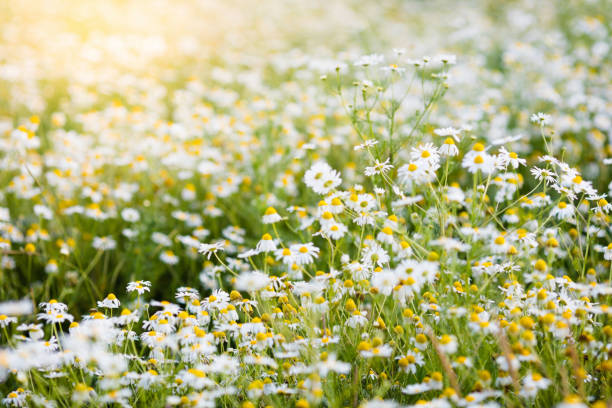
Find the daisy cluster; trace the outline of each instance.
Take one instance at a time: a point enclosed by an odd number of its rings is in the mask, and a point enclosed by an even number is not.
[[[612,5],[604,0],[475,2],[457,9],[444,2],[303,2],[183,1],[70,2],[33,0],[0,6],[0,375],[0,400],[9,407],[145,406],[192,407],[481,407],[524,406],[570,408],[605,407],[612,403],[612,203],[612,81]],[[387,52],[367,53],[374,46]]]

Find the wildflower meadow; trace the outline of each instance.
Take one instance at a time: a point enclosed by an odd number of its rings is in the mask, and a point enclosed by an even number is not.
[[[603,408],[612,406],[612,4],[607,0],[337,0],[106,0],[0,0],[0,403],[8,407],[328,407],[332,408],[475,407]]]

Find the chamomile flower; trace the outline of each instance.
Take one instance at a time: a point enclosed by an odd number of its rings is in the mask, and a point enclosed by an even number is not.
[[[62,323],[68,321],[72,322],[74,318],[72,315],[66,312],[56,311],[50,310],[45,313],[38,313],[38,320],[44,320],[48,323]]]
[[[395,358],[398,360],[399,367],[405,372],[414,374],[418,368],[424,364],[424,359],[421,353],[417,351],[409,351],[404,355]]]
[[[293,255],[293,261],[298,265],[304,265],[312,263],[318,256],[320,249],[311,243],[306,243],[304,244],[295,244],[291,245],[289,249]]]
[[[385,174],[394,167],[390,164],[389,163],[390,159],[389,161],[388,157],[384,162],[379,162],[381,161],[375,160],[374,166],[368,167],[365,168],[364,174],[369,177],[380,174]]]
[[[472,150],[465,155],[462,162],[462,166],[467,169],[471,173],[475,173],[480,172],[486,175],[488,175],[494,172],[496,168],[496,158],[488,154],[485,150],[484,144],[477,143],[473,146]]]
[[[529,374],[524,377],[522,384],[522,388],[520,393],[523,397],[531,399],[536,397],[539,391],[547,389],[551,385],[551,381],[543,377],[541,374],[535,372]]]
[[[551,122],[551,116],[547,114],[541,113],[543,112],[539,112],[531,115],[530,120],[532,123],[537,124],[541,126],[546,126],[550,124]]]
[[[341,182],[340,174],[326,163],[321,161],[316,163],[308,170],[305,172],[304,179],[305,184],[319,194],[326,194],[338,186]]]
[[[362,263],[370,265],[376,265],[381,267],[385,266],[390,259],[388,252],[377,243],[372,241],[365,249],[364,247],[362,258]]]
[[[376,289],[380,293],[386,296],[390,295],[393,289],[397,284],[400,278],[392,271],[382,271],[373,273],[371,279],[371,283],[372,287]]]
[[[166,250],[161,252],[159,259],[163,262],[168,265],[175,265],[179,262],[179,258],[175,255],[173,251],[169,250]]]
[[[121,211],[121,217],[127,222],[134,223],[139,221],[140,219],[140,214],[137,209],[130,208],[126,208]]]
[[[57,261],[53,259],[50,259],[47,263],[45,267],[45,272],[49,274],[53,274],[57,273],[59,269]]]
[[[130,292],[136,291],[139,295],[143,294],[145,292],[149,292],[150,290],[151,282],[149,281],[136,281],[128,283],[127,287],[127,291]]]
[[[603,248],[604,258],[605,260],[612,261],[612,243],[609,244]]]
[[[211,256],[211,255],[215,254],[219,251],[223,251],[225,246],[224,242],[223,241],[219,241],[211,244],[207,244],[201,243],[198,250],[199,253],[205,255],[209,260]]]
[[[448,137],[444,141],[442,145],[440,146],[438,150],[441,155],[448,156],[456,156],[460,153],[457,147],[453,138]]]
[[[551,210],[550,215],[562,220],[571,218],[574,214],[575,208],[570,202],[569,204],[564,201],[561,201]]]
[[[106,296],[106,298],[102,301],[97,302],[98,307],[105,308],[114,309],[119,307],[120,303],[120,302],[117,298],[113,293],[111,293]]]
[[[239,275],[236,279],[235,286],[237,290],[244,291],[258,291],[266,287],[271,282],[268,276],[261,272],[255,271],[253,272],[245,272]]]
[[[384,227],[377,235],[377,240],[382,243],[385,244],[391,244],[395,242],[395,240],[393,236],[393,230],[389,227]]]
[[[277,213],[276,209],[272,207],[268,207],[266,210],[262,219],[263,224],[272,224],[278,222],[282,220],[282,217]]]
[[[413,148],[410,153],[410,156],[413,161],[416,162],[426,163],[430,169],[437,168],[439,159],[439,152],[437,148],[431,143],[426,143]]]
[[[379,143],[378,140],[372,139],[368,139],[370,140],[367,140],[363,143],[355,146],[353,150],[357,151],[365,149],[372,147],[378,144]]]
[[[459,142],[462,131],[462,129],[457,129],[452,127],[449,127],[445,128],[440,128],[434,129],[434,134],[441,137],[446,137],[450,136],[451,137],[457,142]]]
[[[93,388],[83,383],[77,383],[72,394],[72,398],[71,398],[74,403],[81,404],[89,401],[96,396],[96,392]]]
[[[553,172],[547,169],[544,169],[533,166],[530,170],[531,174],[539,181],[540,181],[544,180],[548,185],[553,184],[557,182],[556,176]]]
[[[444,352],[449,354],[453,354],[457,351],[458,347],[458,343],[456,337],[453,335],[451,335],[446,334],[441,336],[438,340],[439,341],[440,349]]]
[[[349,327],[354,328],[366,325],[368,322],[368,320],[366,312],[361,311],[357,310],[354,310],[351,315],[346,322],[346,325]]]
[[[5,328],[12,323],[17,323],[17,318],[8,316],[4,314],[0,314],[0,326],[1,328]]]
[[[321,232],[323,236],[328,237],[334,240],[338,240],[344,237],[347,232],[348,232],[348,228],[344,224],[336,222],[330,222],[322,225]]]
[[[265,233],[257,244],[256,247],[256,251],[259,252],[272,252],[276,250],[277,249],[277,245],[276,240],[274,240],[270,234],[266,233]]]
[[[17,407],[22,407],[27,406],[27,402],[28,392],[21,388],[20,388],[7,394],[5,398],[4,397],[2,401],[4,405],[10,406]]]
[[[564,400],[556,405],[555,404],[555,408],[587,408],[588,406],[582,400],[579,396],[574,394],[570,394],[563,399]]]
[[[431,178],[431,174],[428,170],[427,163],[423,163],[417,160],[409,163],[410,164],[405,164],[398,169],[398,175],[402,183],[407,184],[411,183],[416,184],[420,184],[426,182]]]
[[[351,368],[351,364],[338,360],[337,359],[335,354],[331,353],[323,352],[320,356],[320,361],[317,365],[316,369],[321,377],[326,377],[329,372],[335,372],[341,374],[347,374]]]
[[[116,241],[112,238],[108,236],[106,237],[95,237],[93,241],[92,246],[96,249],[102,251],[112,250],[116,248]]]
[[[511,167],[516,170],[520,165],[526,165],[526,160],[518,157],[518,155],[514,152],[509,152],[502,146],[498,155],[498,159],[503,167]]]
[[[44,334],[41,324],[22,324],[17,327],[17,331],[27,332],[30,339],[35,340],[39,340],[43,338]]]

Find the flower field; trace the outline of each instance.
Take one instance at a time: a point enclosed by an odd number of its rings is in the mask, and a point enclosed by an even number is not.
[[[0,3],[0,401],[7,407],[437,407],[512,407],[603,408],[612,406],[612,5],[606,0],[331,1],[161,0],[26,0]]]

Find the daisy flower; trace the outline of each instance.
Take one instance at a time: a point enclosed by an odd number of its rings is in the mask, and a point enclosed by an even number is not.
[[[41,324],[22,324],[17,327],[17,331],[28,332],[29,337],[33,340],[40,340],[44,335]]]
[[[387,252],[379,243],[373,242],[364,249],[361,261],[365,264],[372,265],[376,265],[382,267],[388,262],[390,258]]]
[[[372,139],[368,139],[370,140],[366,140],[365,142],[354,147],[354,150],[357,151],[375,146],[377,143],[378,145],[378,140]]]
[[[509,152],[503,147],[501,147],[499,152],[498,159],[500,163],[504,168],[510,166],[516,170],[520,165],[526,165],[526,160],[518,157],[518,155],[514,152]]]
[[[418,367],[424,365],[424,359],[421,353],[417,351],[408,351],[405,355],[397,357],[398,363],[400,367],[404,372],[409,373],[415,373]]]
[[[0,327],[5,328],[10,324],[13,323],[17,323],[17,318],[13,317],[10,317],[4,314],[1,314],[0,317]]]
[[[160,255],[160,260],[166,264],[170,265],[174,265],[178,263],[179,259],[171,250],[167,250],[162,252]]]
[[[385,344],[378,346],[371,346],[368,348],[360,350],[360,355],[365,358],[370,358],[379,357],[384,358],[392,356],[393,350],[391,346]]]
[[[200,244],[198,251],[199,253],[207,256],[207,259],[210,259],[211,255],[214,254],[219,251],[223,251],[225,245],[223,241],[218,241],[218,242],[210,244],[203,244],[205,243]]]
[[[440,146],[438,150],[441,155],[450,156],[456,156],[460,153],[453,139],[449,137],[445,139],[444,143]]]
[[[320,161],[311,166],[311,167],[304,175],[304,180],[305,184],[318,194],[326,194],[338,186],[342,181],[338,172],[330,167],[327,163]]]
[[[458,129],[451,127],[447,127],[445,128],[440,128],[434,129],[434,134],[441,137],[446,137],[450,136],[451,137],[457,142],[459,142],[462,129]]]
[[[126,208],[121,211],[121,216],[124,221],[132,223],[137,222],[140,220],[140,214],[136,209],[130,208]]]
[[[276,242],[269,233],[265,233],[257,244],[256,246],[256,250],[258,253],[265,252],[271,252],[276,250],[277,246]]]
[[[541,126],[545,126],[550,124],[551,122],[551,116],[547,114],[541,113],[543,112],[537,112],[539,113],[535,113],[530,117],[530,121]]]
[[[358,310],[354,310],[352,313],[351,317],[346,321],[346,325],[349,327],[354,328],[366,325],[368,322],[368,320],[366,312],[363,312]]]
[[[373,272],[371,279],[371,283],[372,287],[376,289],[380,293],[386,296],[390,295],[395,287],[399,281],[398,276],[394,272],[386,270],[388,271]]]
[[[431,143],[426,143],[412,148],[410,156],[413,161],[418,161],[425,162],[431,167],[435,167],[435,166],[439,160],[439,153],[437,148]]]
[[[456,337],[453,335],[446,335],[446,334],[441,336],[438,340],[442,351],[449,354],[453,354],[457,351],[458,347],[458,343]]]
[[[556,405],[555,404],[555,408],[588,408],[588,405],[585,404],[579,396],[574,394],[570,394],[564,398],[562,402]]]
[[[323,236],[328,237],[334,240],[341,239],[347,233],[348,229],[343,223],[335,222],[327,223],[322,226],[321,233]]]
[[[496,161],[495,157],[490,155],[485,151],[485,147],[481,143],[477,143],[473,146],[472,150],[465,155],[462,162],[462,166],[472,173],[480,172],[486,175],[491,174],[496,168]]]
[[[553,172],[549,171],[551,170],[539,168],[534,166],[530,170],[531,174],[539,181],[540,181],[544,180],[548,185],[556,183],[556,176]]]
[[[28,394],[24,389],[20,388],[16,390],[11,392],[2,400],[3,404],[8,406],[19,407],[23,407],[27,405],[27,401],[26,401]]]
[[[49,274],[53,274],[58,272],[59,268],[58,267],[57,261],[53,259],[50,259],[45,266],[45,272]]]
[[[266,287],[270,282],[268,275],[257,271],[252,272],[248,272],[242,273],[236,278],[235,286],[236,290],[243,291],[251,292],[255,292],[260,290]]]
[[[612,243],[611,243],[604,247],[603,251],[604,255],[604,259],[610,261],[612,260]]]
[[[262,222],[265,224],[270,224],[278,222],[282,220],[282,217],[277,213],[276,209],[272,207],[268,207],[265,211],[264,215],[262,218]]]
[[[107,295],[107,297],[102,301],[98,301],[97,303],[98,307],[114,309],[119,307],[120,303],[120,302],[113,293],[111,293]]]
[[[149,292],[150,290],[151,282],[149,281],[142,281],[141,280],[137,281],[129,282],[127,286],[127,292],[131,292],[135,291],[140,295],[144,293],[145,292]]]
[[[116,242],[112,237],[108,236],[104,237],[95,237],[92,244],[93,248],[102,251],[112,250],[116,248]]]
[[[298,265],[304,265],[312,263],[314,259],[318,257],[319,252],[319,248],[315,246],[311,243],[306,243],[304,244],[295,244],[290,246],[290,250],[294,256],[294,262]]]
[[[574,210],[575,210],[574,206],[563,201],[560,201],[551,211],[551,215],[558,219],[563,220],[571,218],[574,214]]]
[[[374,175],[381,174],[386,174],[389,170],[393,168],[393,167],[394,166],[389,164],[389,158],[388,158],[383,162],[378,161],[380,160],[375,160],[375,162],[374,166],[368,167],[365,168],[364,174],[369,177]]]
[[[429,181],[436,175],[429,166],[429,162],[425,161],[417,160],[418,161],[413,161],[407,164],[405,164],[398,169],[398,175],[401,182],[405,184],[414,183],[412,184],[418,185]]]
[[[276,249],[275,254],[277,260],[281,260],[285,265],[291,265],[295,262],[295,257],[293,251],[289,248],[285,247],[285,248]]]
[[[376,205],[376,199],[374,195],[370,194],[352,194],[346,202],[348,207],[355,211],[364,212],[368,212],[373,209]]]
[[[49,311],[45,313],[41,313],[37,316],[39,320],[44,320],[48,323],[62,323],[66,321],[73,322],[73,316],[65,312],[53,311]]]
[[[393,244],[395,241],[393,236],[393,232],[391,228],[392,227],[384,227],[377,235],[377,240],[384,244]]]
[[[350,372],[351,364],[337,360],[336,355],[332,353],[331,355],[326,352],[322,352],[320,358],[320,362],[316,365],[316,369],[321,377],[325,377],[331,371],[342,374],[346,374]]]
[[[535,398],[540,390],[546,389],[551,385],[551,381],[545,378],[539,373],[530,373],[524,377],[521,390],[520,395],[526,398]]]

